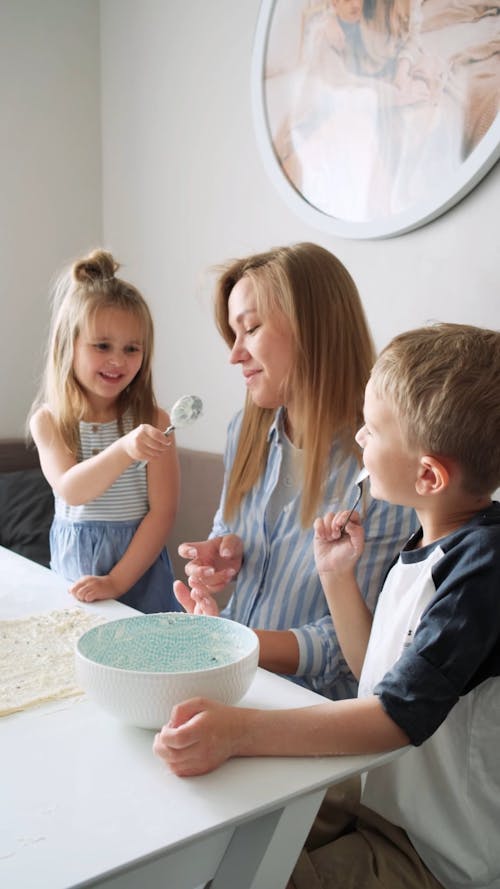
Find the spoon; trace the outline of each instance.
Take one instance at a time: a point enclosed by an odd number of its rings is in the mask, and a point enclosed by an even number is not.
[[[171,423],[163,433],[167,438],[175,429],[190,425],[198,419],[202,413],[203,403],[199,397],[194,395],[184,395],[177,400],[171,409],[170,413]],[[141,468],[146,465],[148,461],[144,460],[139,462],[138,466]]]
[[[202,413],[203,404],[201,399],[197,396],[193,395],[184,395],[175,402],[170,412],[171,423],[163,434],[166,436],[170,435],[175,429],[189,425],[196,421]]]
[[[362,466],[355,480],[355,484],[359,485],[358,486],[358,492],[354,504],[351,509],[348,515],[340,529],[341,534],[345,532],[345,528],[358,504],[361,498],[362,494],[362,484],[364,480],[368,477],[369,473],[365,466]]]

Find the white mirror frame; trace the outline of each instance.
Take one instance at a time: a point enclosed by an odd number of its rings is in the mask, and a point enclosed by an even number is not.
[[[408,210],[381,220],[362,222],[353,222],[330,216],[310,204],[293,185],[284,172],[274,151],[267,121],[264,82],[267,45],[270,25],[277,0],[262,0],[255,33],[251,69],[251,87],[252,107],[257,144],[267,173],[282,198],[301,219],[313,227],[341,237],[355,239],[376,239],[398,236],[425,225],[446,212],[466,196],[492,168],[500,156],[500,113],[481,141],[462,164],[431,196],[417,203]]]

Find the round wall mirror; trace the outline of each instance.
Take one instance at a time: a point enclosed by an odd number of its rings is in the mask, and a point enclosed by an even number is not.
[[[480,180],[500,157],[500,16],[498,3],[432,0],[262,0],[257,24],[252,65],[252,100],[257,140],[267,172],[288,205],[312,226],[349,238],[378,238],[398,235],[426,224],[460,201]]]

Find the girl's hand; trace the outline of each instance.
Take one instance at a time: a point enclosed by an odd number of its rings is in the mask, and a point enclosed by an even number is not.
[[[212,771],[232,756],[237,754],[236,745],[238,738],[244,735],[243,723],[245,714],[243,708],[229,707],[218,702],[202,698],[195,698],[174,706],[169,721],[155,737],[153,747],[155,754],[165,760],[173,772],[179,776],[190,776],[203,774]]]
[[[122,594],[116,587],[110,575],[100,576],[84,575],[69,588],[69,592],[77,599],[82,602],[90,602],[108,599],[116,599]]]
[[[241,567],[243,556],[243,543],[240,537],[234,534],[230,534],[223,537],[219,537],[200,542],[182,543],[178,549],[178,554],[191,560],[184,566],[190,587],[201,595],[211,596],[224,590],[227,584],[233,580]]]
[[[141,424],[130,432],[121,438],[120,441],[125,451],[132,459],[141,461],[144,460],[148,461],[164,454],[169,447],[171,447],[172,442],[170,438],[165,436],[164,432],[154,426],[147,424]]]
[[[341,575],[352,572],[363,551],[364,545],[364,534],[360,521],[360,516],[356,511],[352,514],[344,530],[341,530],[349,514],[349,511],[343,511],[336,514],[328,513],[322,518],[317,518],[314,523],[314,553],[316,566],[319,574],[336,574]]]

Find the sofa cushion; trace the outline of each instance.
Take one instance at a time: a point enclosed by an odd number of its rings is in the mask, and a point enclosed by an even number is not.
[[[54,502],[52,490],[39,468],[31,468],[18,471],[0,473],[0,545],[7,547],[22,555],[48,567],[50,562],[49,539],[49,531],[54,511]]]
[[[52,491],[41,472],[36,448],[27,447],[23,439],[2,439],[0,443],[0,544],[45,565],[50,563],[48,536],[54,510]],[[175,576],[183,579],[185,562],[177,553],[178,544],[187,541],[205,540],[211,530],[213,517],[218,506],[223,480],[224,468],[222,454],[199,451],[178,447],[181,470],[181,493],[179,511],[168,542],[168,548],[174,564]]]
[[[178,555],[177,550],[179,543],[206,540],[212,528],[213,518],[218,507],[222,489],[224,472],[223,454],[198,451],[187,448],[178,447],[181,475],[181,489],[179,509],[176,519],[167,543],[174,569],[175,578],[185,580],[184,567],[187,561]]]

